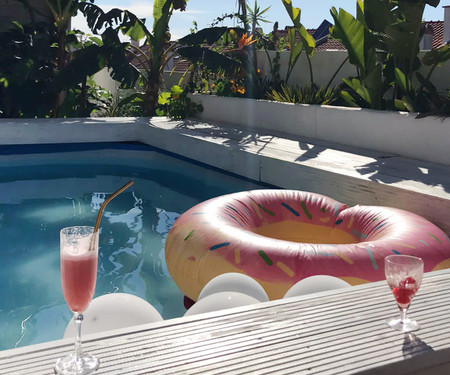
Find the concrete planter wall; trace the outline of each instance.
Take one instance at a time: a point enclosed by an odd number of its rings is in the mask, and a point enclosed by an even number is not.
[[[221,97],[206,95],[194,95],[193,100],[203,104],[204,112],[197,116],[201,119],[207,121],[232,124],[237,126],[278,132],[323,140],[349,146],[359,147],[427,161],[450,165],[450,117],[444,120],[434,117],[429,117],[422,119],[415,119],[417,114],[412,113],[385,111],[378,111],[354,108],[282,103],[260,100]]]
[[[0,119],[0,141],[2,145],[27,144],[43,144],[93,142],[112,142],[133,141],[137,141],[137,126],[140,124],[148,124],[148,118],[82,118],[60,119],[19,119]]]

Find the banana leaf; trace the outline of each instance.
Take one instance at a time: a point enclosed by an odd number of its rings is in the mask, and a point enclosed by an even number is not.
[[[424,55],[422,59],[423,64],[430,66],[436,65],[439,66],[450,59],[450,45],[446,44],[448,45],[441,46],[440,48],[431,50]]]
[[[205,48],[197,46],[188,46],[177,49],[177,51],[180,56],[186,59],[195,64],[200,63],[206,68],[215,71],[219,70],[228,73],[234,73],[238,69],[242,67],[241,63],[215,51]]]
[[[357,20],[349,13],[342,9],[338,12],[335,7],[332,7],[330,12],[336,24],[330,29],[330,35],[334,38],[342,42],[348,51],[349,58],[349,62],[362,71],[366,70],[364,51],[364,27],[362,23]]]
[[[306,54],[310,57],[314,54],[316,45],[315,39],[313,38],[311,34],[309,34],[305,27],[303,25],[299,25],[301,26],[297,28],[298,34],[305,50]]]
[[[293,23],[295,28],[299,28],[301,25],[300,20],[301,14],[301,10],[298,8],[292,6],[292,1],[290,0],[282,0],[283,4],[285,7]]]
[[[245,33],[245,29],[238,28],[224,27],[209,27],[211,28],[206,28],[198,31],[198,32],[186,35],[177,41],[183,45],[200,45],[204,43],[211,45],[218,41],[224,34],[233,30],[237,35]]]
[[[94,4],[85,2],[85,3],[80,4],[79,10],[82,12],[86,19],[88,26],[94,33],[98,33],[101,29],[107,26],[115,27],[113,26],[121,24],[124,19],[124,11],[118,8],[114,8],[109,11],[105,13],[101,8]]]
[[[291,68],[295,65],[303,50],[303,44],[300,40],[300,42],[296,43],[295,39],[296,33],[296,29],[292,28],[288,30],[288,43],[290,51],[289,64],[289,68]]]

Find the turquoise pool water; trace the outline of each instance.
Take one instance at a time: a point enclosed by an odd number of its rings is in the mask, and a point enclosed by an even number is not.
[[[74,225],[94,225],[98,209],[107,196],[132,178],[136,181],[133,186],[109,203],[105,210],[101,224],[98,277],[95,296],[116,292],[131,293],[147,300],[167,319],[184,315],[183,296],[169,276],[165,263],[164,244],[166,236],[174,221],[180,214],[201,201],[226,193],[261,188],[265,186],[174,157],[147,146],[136,144],[85,144],[81,145],[8,146],[0,147],[0,238],[1,242],[0,283],[0,350],[38,343],[61,338],[72,315],[65,303],[60,284],[59,253],[59,232],[61,228]]]

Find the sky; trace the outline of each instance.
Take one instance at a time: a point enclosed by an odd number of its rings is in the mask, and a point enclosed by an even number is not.
[[[175,11],[169,23],[172,39],[177,39],[189,33],[195,20],[199,30],[210,25],[213,20],[225,14],[237,12],[237,0],[189,0],[187,4],[187,10],[183,12]],[[342,8],[351,14],[355,15],[356,0],[327,1],[323,0],[292,0],[293,6],[301,9],[301,23],[307,28],[317,28],[323,20],[333,21],[330,12],[330,7]],[[149,0],[95,0],[95,4],[99,6],[105,11],[115,8],[128,9],[139,17],[147,19],[146,25],[151,31],[152,21],[153,2]],[[292,24],[281,0],[258,0],[257,3],[261,10],[270,7],[264,16],[271,23],[262,23],[261,26],[266,34],[272,30],[274,21],[278,21],[280,29]],[[435,8],[427,5],[424,15],[424,21],[432,21],[443,20],[444,14],[443,6],[450,5],[450,0],[441,0],[440,4]],[[86,32],[90,32],[82,16],[77,16],[72,23],[73,28],[77,28]],[[253,8],[255,0],[247,0],[248,4]],[[223,25],[232,25],[230,22]]]

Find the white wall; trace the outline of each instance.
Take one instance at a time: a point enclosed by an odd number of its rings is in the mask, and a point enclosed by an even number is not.
[[[100,86],[105,89],[106,89],[112,93],[116,93],[119,88],[120,84],[120,83],[112,79],[109,72],[108,68],[104,68],[101,70],[93,76],[94,81]]]
[[[428,117],[421,119],[416,119],[416,113],[411,113],[391,111],[379,111],[357,108],[325,106],[284,103],[238,98],[219,97],[212,95],[193,95],[193,100],[203,105],[204,111],[195,115],[202,120],[214,122],[221,124],[231,124],[244,128],[263,130],[270,134],[284,133],[296,137],[305,137],[327,141],[344,145],[378,151],[441,164],[450,165],[450,148],[447,143],[450,138],[450,119],[443,120],[435,117]]]
[[[314,82],[319,85],[327,85],[329,81],[338,68],[347,57],[348,55],[346,51],[316,51],[311,60],[313,71]],[[310,72],[306,54],[302,53],[295,66],[287,84],[294,85],[303,86],[311,82],[310,77]],[[356,69],[347,61],[339,72],[337,76],[332,83],[336,85],[342,82],[342,78],[356,75]],[[270,66],[267,54],[263,51],[258,51],[257,57],[258,59],[258,65],[262,71],[263,75],[270,74]],[[289,59],[289,51],[284,51],[280,53],[280,77],[283,81],[286,77]],[[275,51],[268,51],[270,57],[272,61],[276,54]]]
[[[443,38],[443,42],[444,44],[448,42],[450,42],[450,5],[445,5],[447,6],[443,6],[444,10],[444,23]]]
[[[311,59],[314,79],[315,83],[319,85],[327,85],[329,81],[340,65],[347,57],[347,51],[316,51]],[[303,86],[311,82],[308,62],[305,53],[302,53],[295,66],[288,82],[291,85]],[[431,77],[431,82],[435,85],[438,90],[443,91],[450,89],[450,61],[448,61],[435,69]],[[357,75],[356,68],[347,61],[339,71],[338,74],[332,82],[333,86],[341,83],[343,78]],[[263,74],[269,74],[270,67],[266,53],[263,51],[258,51],[258,64],[261,69]],[[280,55],[280,71],[281,79],[285,79],[289,60],[289,51],[283,51]],[[420,71],[425,77],[430,68],[423,65]],[[270,51],[269,54],[272,60],[275,55],[275,51]],[[420,52],[419,57],[421,57],[427,52]]]

